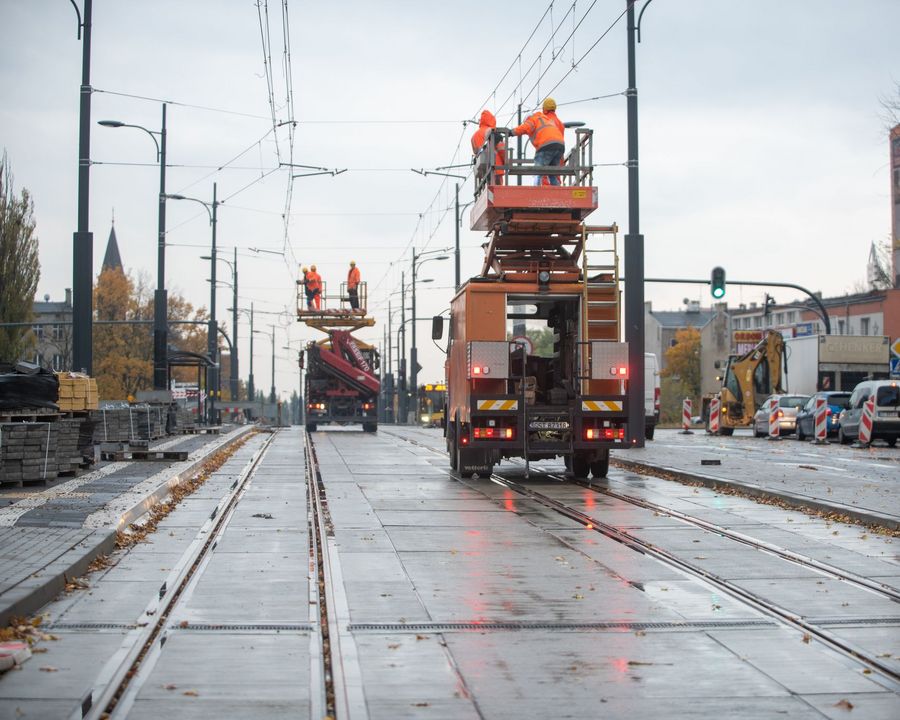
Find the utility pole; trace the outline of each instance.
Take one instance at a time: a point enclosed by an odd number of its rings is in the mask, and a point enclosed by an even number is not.
[[[208,353],[212,363],[207,372],[207,384],[208,406],[207,421],[209,425],[214,425],[216,416],[215,411],[215,395],[217,387],[217,349],[218,345],[216,313],[216,291],[217,287],[216,272],[216,240],[217,218],[217,186],[214,182],[213,189],[213,196],[211,216],[212,233],[211,248],[211,276],[210,319],[208,331]]]
[[[272,352],[271,365],[272,381],[270,393],[270,403],[276,403],[275,374],[275,324],[271,325],[272,337]]]
[[[238,348],[238,281],[237,258],[237,249],[235,246],[233,258],[233,318],[232,339],[233,349],[230,364],[230,381],[231,397],[232,401],[238,401],[239,389]]]
[[[89,229],[90,138],[91,92],[90,75],[92,23],[92,0],[84,0],[84,14],[80,29],[83,33],[82,44],[82,79],[80,89],[79,155],[77,229],[73,237],[73,369],[92,375],[93,236]]]
[[[165,278],[166,209],[166,149],[167,145],[166,122],[166,103],[163,103],[159,153],[160,171],[160,185],[158,205],[158,256],[157,287],[154,294],[154,369],[153,374],[154,390],[169,390],[167,351],[167,322],[168,318],[167,297]]]
[[[644,447],[644,237],[640,234],[639,215],[638,113],[636,77],[634,0],[626,0],[627,10],[628,85],[626,92],[627,100],[628,177],[629,220],[628,231],[624,238],[625,302],[625,339],[628,343],[628,360],[629,376],[626,403],[630,420],[628,424],[628,439],[632,447]]]
[[[461,224],[459,198],[459,181],[455,185],[455,271],[455,289],[459,290],[461,278],[460,257],[460,226]]]
[[[253,367],[253,353],[254,331],[254,303],[251,301],[250,316],[250,357],[248,383],[248,400],[255,403],[255,389]]]
[[[406,425],[408,416],[407,388],[406,347],[405,302],[405,271],[401,273],[401,325],[400,332],[402,336],[402,342],[399,357],[399,370],[400,378],[399,389],[400,393],[399,400],[399,405],[400,423]]]

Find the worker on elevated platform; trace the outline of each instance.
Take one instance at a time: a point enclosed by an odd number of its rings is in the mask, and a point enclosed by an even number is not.
[[[356,266],[355,261],[351,260],[347,280],[347,286],[350,305],[352,310],[359,310],[359,305],[358,287],[361,279],[360,271]]]
[[[304,266],[301,269],[301,277],[299,283],[303,285],[306,302],[307,310],[313,310],[313,297],[307,282],[307,278],[309,271],[308,267]]]
[[[317,272],[316,265],[312,264],[306,278],[306,283],[307,289],[310,294],[312,299],[310,309],[321,310],[321,297],[322,281],[321,277]]]
[[[520,125],[512,130],[512,134],[516,136],[527,134],[535,148],[534,165],[539,166],[555,166],[560,165],[565,153],[564,134],[564,126],[556,114],[556,103],[554,99],[549,97],[544,100],[541,111],[535,113],[529,117]],[[560,185],[559,175],[537,177],[535,184],[541,184]]]
[[[496,127],[496,118],[489,110],[483,110],[480,117],[478,130],[472,136],[471,141],[473,153],[476,157],[485,143],[489,132]],[[506,146],[499,137],[496,143],[496,150],[494,161],[494,166],[501,166],[506,164]],[[504,170],[496,170],[494,177],[494,184],[501,184]]]

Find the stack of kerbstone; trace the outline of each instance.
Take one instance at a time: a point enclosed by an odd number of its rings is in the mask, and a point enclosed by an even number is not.
[[[54,419],[47,422],[12,422],[0,423],[0,483],[21,486],[26,483],[37,483],[55,479],[58,473],[57,450],[59,427],[59,422]]]
[[[95,442],[122,442],[157,439],[164,436],[166,427],[166,411],[164,406],[137,405],[123,408],[102,409],[91,413],[91,419],[96,422],[93,438]]]
[[[190,408],[179,406],[176,412],[176,427],[181,431],[192,429],[196,427],[197,423],[197,417],[196,408]]]
[[[61,411],[72,412],[98,409],[99,405],[96,379],[81,373],[66,372],[56,374],[59,381],[59,398],[57,403]]]

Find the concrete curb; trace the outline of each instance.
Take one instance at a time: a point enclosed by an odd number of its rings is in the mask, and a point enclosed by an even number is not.
[[[715,489],[724,487],[740,489],[743,493],[751,497],[772,498],[784,501],[798,507],[823,512],[833,512],[846,516],[859,523],[866,525],[874,525],[892,530],[900,530],[900,518],[868,510],[863,510],[842,504],[808,497],[765,487],[744,481],[739,481],[693,472],[671,467],[613,457],[613,462],[626,469],[638,472],[648,472],[659,471],[667,473],[678,479],[699,483],[705,487]]]
[[[116,530],[96,530],[91,532],[89,537],[83,539],[43,568],[3,595],[0,610],[0,626],[5,626],[16,616],[27,616],[54,599],[65,587],[66,579],[83,575],[92,561],[101,555],[110,553],[114,548],[116,540]]]
[[[163,482],[122,513],[115,528],[85,529],[88,535],[47,565],[5,593],[0,599],[0,626],[6,626],[13,617],[26,616],[40,609],[64,590],[67,577],[76,577],[85,573],[88,567],[98,556],[112,552],[116,542],[117,530],[138,519],[169,494],[173,488],[198,471],[213,453],[231,445],[256,427],[248,425],[237,431],[223,443],[214,445],[199,458]]]

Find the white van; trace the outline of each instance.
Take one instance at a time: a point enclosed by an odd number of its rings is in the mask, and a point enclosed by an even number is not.
[[[645,353],[645,437],[648,441],[653,439],[655,428],[659,421],[660,415],[660,381],[659,364],[657,356],[652,353]]]
[[[858,384],[851,395],[847,408],[841,412],[838,434],[841,444],[847,444],[858,438],[861,418],[865,402],[871,397],[875,397],[875,410],[871,439],[881,439],[886,441],[890,447],[895,447],[900,436],[900,382],[888,380],[869,380]]]

